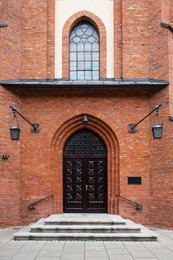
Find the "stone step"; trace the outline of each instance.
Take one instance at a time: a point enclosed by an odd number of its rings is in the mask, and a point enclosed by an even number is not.
[[[134,233],[139,233],[140,231],[140,227],[136,226],[137,227],[121,225],[116,226],[110,225],[34,225],[32,226],[31,227],[31,232],[34,233],[39,233],[37,232],[46,233],[92,233],[126,233],[124,232],[129,233],[127,232]]]
[[[45,225],[83,225],[87,224],[92,225],[125,225],[125,221],[122,217],[118,215],[100,214],[89,214],[91,213],[86,214],[74,213],[69,213],[71,214],[66,214],[52,215],[46,219],[45,220]]]
[[[125,225],[125,222],[103,222],[95,221],[89,222],[85,221],[87,222],[83,221],[77,221],[71,220],[73,221],[59,221],[55,222],[57,221],[52,222],[48,221],[45,221],[45,225],[84,225],[88,223],[90,225],[110,225],[108,226],[113,225]]]
[[[59,240],[64,241],[68,240],[73,241],[79,240],[77,241],[93,241],[91,240],[98,241],[155,241],[157,240],[157,236],[151,234],[131,233],[81,233],[36,233],[24,232],[21,234],[15,234],[14,240]]]

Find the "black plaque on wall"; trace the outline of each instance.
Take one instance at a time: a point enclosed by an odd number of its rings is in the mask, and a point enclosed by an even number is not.
[[[142,183],[142,178],[140,177],[135,177],[137,176],[133,177],[128,177],[128,185],[141,185]]]

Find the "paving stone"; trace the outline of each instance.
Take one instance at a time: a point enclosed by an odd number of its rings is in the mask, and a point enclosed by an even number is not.
[[[36,255],[31,253],[29,254],[23,253],[25,254],[18,254],[14,256],[11,258],[9,259],[12,260],[34,260],[36,257]]]
[[[18,244],[13,244],[9,243],[4,245],[4,246],[1,247],[1,250],[6,251],[17,251],[21,249],[24,245],[23,241],[22,243]]]
[[[118,242],[118,240],[115,244],[115,242],[104,242],[105,247],[108,249],[111,248],[109,249],[113,248],[111,249],[118,248],[124,248],[124,246],[123,242]]]
[[[159,257],[156,259],[163,260],[173,260],[173,254],[171,255],[160,255],[162,256],[158,255],[157,257]]]
[[[136,257],[132,259],[137,260],[158,260],[158,258],[148,258],[144,257],[136,258]],[[165,260],[166,260],[166,259],[165,258]]]
[[[116,255],[116,259],[114,254],[113,256],[109,256],[109,259],[112,260],[116,260],[114,259],[121,260],[134,260],[134,258],[132,256],[128,255]],[[142,259],[141,258],[141,260],[142,260]]]
[[[62,253],[62,250],[57,250],[59,251],[55,250],[41,250],[39,254],[37,255],[40,257],[46,256],[47,257],[60,257]]]
[[[147,258],[151,257],[150,258],[154,257],[154,255],[146,249],[144,248],[140,249],[140,248],[139,248],[132,247],[128,248],[128,250],[130,253],[134,258],[137,257],[142,257]]]
[[[5,250],[4,252],[4,250],[0,250],[0,257],[11,257],[17,252],[15,251],[9,251]]]
[[[150,250],[156,254],[162,255],[165,254],[165,255],[168,254],[173,254],[173,252],[166,247],[162,245],[160,247],[156,248],[150,248]]]
[[[96,252],[92,251],[94,252],[89,251],[87,252],[85,252],[85,256],[87,257],[91,256],[89,257],[98,257],[102,258],[107,257],[107,253],[105,252]]]
[[[107,253],[110,255],[128,255],[129,253],[127,249],[123,248],[118,248],[114,249],[107,249]]]
[[[84,255],[82,254],[83,255],[79,254],[62,254],[61,258],[59,259],[64,260],[80,260],[84,259]]]
[[[36,260],[60,260],[60,258],[58,257],[49,257],[43,256],[39,256],[34,259]]]
[[[86,260],[101,260],[99,259],[104,260],[109,260],[109,257],[99,258],[101,257],[92,257],[91,256],[83,258]],[[81,258],[81,260],[82,260],[82,259]],[[115,259],[114,258],[114,260],[115,260]]]

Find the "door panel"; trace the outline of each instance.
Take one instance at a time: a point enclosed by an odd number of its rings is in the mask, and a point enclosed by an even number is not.
[[[88,160],[86,164],[87,165],[86,172],[86,184],[88,189],[87,190],[87,194],[86,198],[87,198],[86,204],[87,212],[93,211],[96,212],[106,212],[107,196],[107,190],[106,171],[106,159],[104,158],[102,159],[96,159]]]
[[[75,210],[75,212],[81,211],[84,207],[84,183],[83,166],[83,162],[81,158],[80,160],[74,159],[64,159],[64,212],[71,212]]]

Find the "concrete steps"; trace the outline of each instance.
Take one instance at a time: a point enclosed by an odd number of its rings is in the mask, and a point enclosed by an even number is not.
[[[46,219],[42,219],[35,223],[29,226],[22,228],[19,232],[14,235],[14,240],[79,240],[88,241],[90,240],[101,241],[99,240],[106,241],[156,241],[158,236],[148,229],[129,220],[126,220],[117,215],[101,214],[60,214],[58,215],[52,215]]]
[[[60,226],[56,225],[51,225],[53,226],[32,226],[31,228],[31,232],[34,233],[70,233],[103,233],[125,233],[127,232],[136,233],[140,232],[140,228],[139,227],[135,228],[134,227],[118,226],[113,226],[105,225],[107,226],[101,225],[80,225],[82,226],[76,225],[71,226],[69,225]]]

